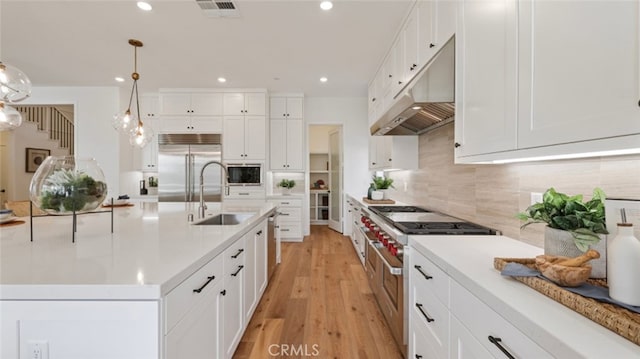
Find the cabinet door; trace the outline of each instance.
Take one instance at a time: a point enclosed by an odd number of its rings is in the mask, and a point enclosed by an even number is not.
[[[525,148],[566,143],[640,133],[640,106],[639,47],[640,43],[639,16],[640,3],[636,1],[527,1],[520,4],[520,102],[518,137],[518,148]]]
[[[166,358],[171,359],[194,358],[213,358],[218,357],[217,350],[219,350],[218,339],[218,323],[219,317],[218,298],[220,291],[221,284],[220,283],[212,290],[205,293],[206,297],[191,309],[185,317],[167,334],[165,339],[166,345]]]
[[[303,155],[305,152],[303,146],[304,135],[303,120],[299,119],[288,119],[286,122],[286,162],[288,170],[304,170],[304,159]]]
[[[303,119],[304,115],[303,110],[303,106],[304,98],[300,97],[289,97],[286,101],[286,112],[288,115],[287,117],[290,119]]]
[[[440,49],[448,40],[452,38],[456,31],[456,18],[457,2],[448,0],[434,0],[435,12],[435,16],[433,17],[435,25],[434,30],[434,41],[437,49]]]
[[[270,119],[270,168],[273,170],[281,170],[286,169],[286,120],[282,119]]]
[[[263,222],[256,233],[255,240],[255,269],[256,275],[255,279],[256,297],[256,302],[258,302],[267,286],[268,277],[267,276],[267,247],[268,243],[267,226],[267,222]]]
[[[432,58],[436,51],[435,45],[434,32],[435,6],[435,1],[431,0],[423,0],[418,2],[417,9],[418,7],[418,60],[420,64],[425,64]]]
[[[224,115],[240,115],[244,114],[244,106],[245,108],[244,99],[244,94],[240,93],[225,93],[223,96],[223,111]]]
[[[228,159],[244,159],[244,155],[245,121],[244,116],[225,116],[223,122],[223,158]]]
[[[159,114],[159,96],[156,94],[148,94],[140,96],[140,110],[141,112],[140,117],[143,119],[157,118]],[[146,120],[145,123],[146,126]]]
[[[158,131],[157,120],[150,118],[144,120],[144,127],[151,129],[154,133],[154,137],[152,139],[141,151],[142,159],[142,163],[141,170],[146,171],[157,172],[158,146],[158,141],[157,137]]]
[[[171,94],[167,93],[168,94],[160,94],[160,113],[163,115],[173,116],[186,115],[190,114],[191,94],[187,93],[175,93]]]
[[[378,104],[382,101],[378,99],[379,85],[379,80],[382,69],[380,69],[374,78],[369,85],[368,90],[368,117],[370,126],[377,121]]]
[[[403,31],[404,46],[403,67],[404,74],[403,77],[405,83],[411,80],[419,70],[421,66],[418,60],[418,6],[414,7],[406,21]]]
[[[245,121],[245,159],[249,159],[264,160],[266,156],[266,121],[264,116],[246,116]]]
[[[465,0],[459,4],[459,24],[456,36],[456,108],[455,137],[457,144],[456,157],[516,149],[517,88],[516,37],[516,8],[514,0]]]
[[[245,323],[249,321],[257,303],[256,282],[256,241],[257,233],[260,229],[252,230],[244,236],[245,245],[244,246],[245,267],[242,271],[244,274],[243,286],[244,292],[242,299],[244,302],[244,317]]]
[[[284,97],[271,97],[270,100],[270,118],[286,118],[287,110],[287,103],[286,105],[287,99]]]
[[[377,155],[379,143],[383,137],[379,136],[370,136],[369,139],[369,169],[377,169],[381,166],[378,160],[378,155]]]
[[[219,116],[223,115],[223,93],[192,93],[191,96],[191,105],[192,115],[215,116]]]
[[[244,93],[245,99],[245,105],[244,109],[246,115],[250,115],[265,116],[266,114],[266,97],[265,93]]]
[[[223,116],[218,116],[200,117],[196,116],[190,118],[190,129],[195,132],[202,133],[221,133],[223,130]]]
[[[473,336],[456,318],[455,316],[450,316],[451,323],[450,336],[450,358],[465,359],[488,359],[493,358],[490,354]]]
[[[221,294],[221,312],[222,322],[221,331],[223,358],[232,358],[243,331],[244,322],[243,303],[243,294],[242,282],[244,274],[242,269],[238,274],[227,281]]]
[[[191,121],[190,116],[173,116],[171,117],[163,116],[161,120],[161,125],[158,132],[169,133],[187,133],[191,132]]]
[[[392,75],[393,73],[391,88],[391,94],[390,104],[393,98],[400,90],[400,89],[406,85],[406,81],[404,77],[405,60],[404,59],[404,40],[402,34],[399,34],[395,41],[391,51],[393,55],[393,60]]]

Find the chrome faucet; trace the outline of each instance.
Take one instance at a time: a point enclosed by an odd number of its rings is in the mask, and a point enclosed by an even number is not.
[[[198,218],[204,218],[205,214],[205,210],[207,209],[206,205],[204,201],[204,176],[203,176],[205,168],[211,164],[217,164],[224,170],[225,174],[224,180],[225,194],[228,195],[229,193],[229,186],[228,181],[229,175],[226,166],[222,163],[218,161],[209,161],[203,165],[201,171],[200,170],[199,187],[200,190],[199,197]]]

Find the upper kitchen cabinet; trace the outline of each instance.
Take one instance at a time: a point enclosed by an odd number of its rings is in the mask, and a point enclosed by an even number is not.
[[[639,1],[522,1],[519,6],[519,87],[518,148],[527,148],[622,136],[640,133],[640,76],[639,47],[640,43],[639,14]]]
[[[140,96],[140,117],[143,119],[151,119],[159,117],[159,94],[145,94]]]
[[[457,58],[456,97],[456,163],[508,161],[564,155],[575,156],[638,149],[640,141],[640,122],[636,121],[640,113],[640,4],[636,1],[595,2],[583,1],[463,1],[460,6],[456,41]]]
[[[293,170],[300,171],[304,170],[304,121],[303,104],[304,98],[300,96],[290,96],[288,97],[272,97],[270,103],[270,147],[269,151],[270,155],[270,169],[274,171]]]
[[[418,1],[417,8],[417,62],[419,68],[427,64],[449,39],[454,36],[456,25],[456,6],[457,2],[446,0],[439,0],[435,1]]]
[[[162,93],[160,96],[160,111],[163,116],[221,116],[223,113],[223,93]]]
[[[378,171],[387,170],[396,170],[400,169],[405,170],[418,169],[418,136],[371,136],[369,139],[369,169]]]
[[[223,127],[223,151],[222,156],[225,161],[265,160],[266,154],[266,121],[264,116],[248,116],[224,116]]]
[[[263,92],[259,92],[255,93],[224,93],[224,115],[249,115],[266,116],[266,94]]]
[[[459,21],[456,36],[456,119],[455,123],[456,155],[459,157],[476,154],[516,149],[517,88],[517,60],[516,56],[517,40],[517,8],[514,0],[483,0],[479,1],[463,1],[458,4]]]

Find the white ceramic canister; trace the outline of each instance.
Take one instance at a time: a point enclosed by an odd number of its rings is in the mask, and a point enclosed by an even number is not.
[[[607,280],[609,288],[609,294],[611,298],[626,304],[636,306],[640,306],[640,282],[638,279],[640,276],[640,242],[634,235],[634,229],[632,223],[619,223],[617,227],[617,234],[608,245],[607,252]]]

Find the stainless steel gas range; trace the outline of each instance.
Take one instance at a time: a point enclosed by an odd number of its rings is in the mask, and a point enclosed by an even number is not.
[[[405,303],[408,298],[408,278],[403,274],[408,272],[408,261],[405,257],[411,252],[408,246],[408,235],[495,235],[500,233],[492,229],[464,221],[460,219],[414,206],[370,206],[361,209],[362,213],[360,231],[368,241],[365,250],[365,266],[369,283],[388,324],[397,343],[406,358],[407,352],[408,315],[405,309]]]

